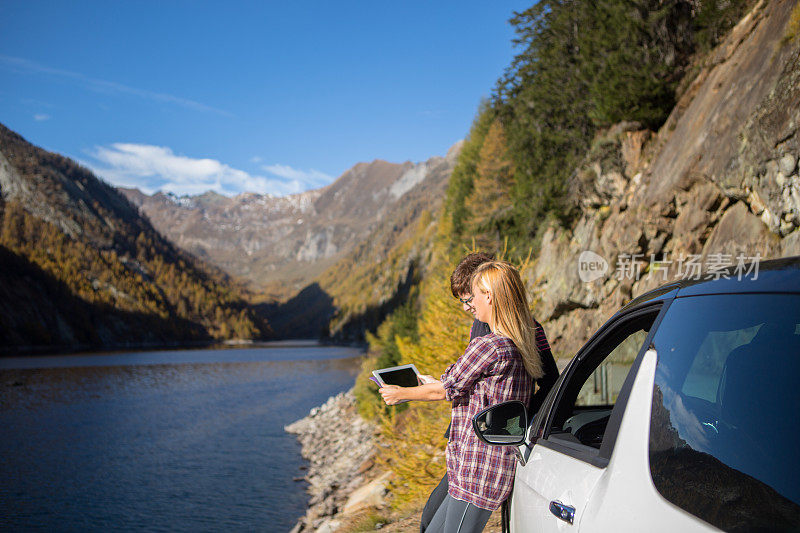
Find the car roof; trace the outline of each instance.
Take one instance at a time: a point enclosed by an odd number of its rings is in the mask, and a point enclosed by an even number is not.
[[[621,310],[626,310],[653,301],[667,300],[678,297],[717,294],[759,293],[800,293],[800,256],[756,262],[739,268],[732,266],[722,271],[719,279],[685,279],[668,283],[639,296],[624,306]]]
[[[705,294],[766,293],[787,293],[800,292],[800,256],[784,258],[754,263],[757,267],[748,273],[747,266],[738,271],[733,267],[729,268],[730,279],[721,278],[716,280],[692,280],[686,283],[680,288],[678,296],[687,296]]]

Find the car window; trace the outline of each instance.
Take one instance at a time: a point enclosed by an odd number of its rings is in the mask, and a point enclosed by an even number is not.
[[[605,406],[614,405],[625,378],[648,332],[644,329],[639,329],[628,336],[619,344],[611,352],[593,372],[581,388],[576,401],[576,406]]]
[[[753,294],[704,296],[675,299],[652,340],[659,355],[652,399],[649,450],[651,476],[658,491],[668,500],[709,523],[724,530],[791,529],[800,524],[800,461],[796,450],[800,435],[797,414],[800,410],[800,334],[800,295]]]
[[[581,355],[581,359],[566,379],[554,409],[554,414],[549,430],[549,437],[599,449],[604,441],[606,427],[622,386],[657,314],[655,310],[644,315],[638,314],[632,319],[622,319],[605,333],[588,351]]]
[[[709,331],[700,346],[690,368],[682,387],[681,392],[686,395],[711,402],[715,402],[724,365],[728,354],[739,347],[750,343],[757,332],[760,326],[754,326],[748,328],[738,329],[731,331]]]

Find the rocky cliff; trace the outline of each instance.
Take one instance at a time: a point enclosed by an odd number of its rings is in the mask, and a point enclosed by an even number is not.
[[[800,254],[800,180],[797,163],[800,151],[800,39],[787,37],[787,25],[798,2],[777,0],[770,2],[762,1],[730,32],[723,44],[697,66],[697,72],[664,126],[657,132],[643,130],[636,124],[619,124],[597,140],[572,180],[574,198],[579,198],[581,217],[572,228],[549,227],[544,237],[539,257],[527,272],[539,319],[545,323],[551,343],[560,355],[572,355],[613,312],[630,299],[673,278],[700,275],[695,268],[712,272],[720,266],[766,258]],[[592,259],[603,272],[584,282],[578,268]],[[600,256],[580,256],[587,250]]]

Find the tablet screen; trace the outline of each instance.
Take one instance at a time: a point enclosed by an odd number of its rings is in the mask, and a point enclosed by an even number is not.
[[[417,374],[412,368],[402,368],[395,370],[383,370],[379,371],[380,376],[386,384],[398,385],[404,387],[414,387],[418,385]]]

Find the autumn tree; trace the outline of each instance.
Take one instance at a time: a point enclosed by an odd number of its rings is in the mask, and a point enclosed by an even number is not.
[[[476,238],[476,246],[480,249],[498,250],[502,245],[502,236],[510,224],[512,205],[511,192],[513,185],[513,163],[508,153],[504,128],[501,121],[495,120],[488,129],[479,153],[472,190],[465,202],[469,222],[467,230]]]

